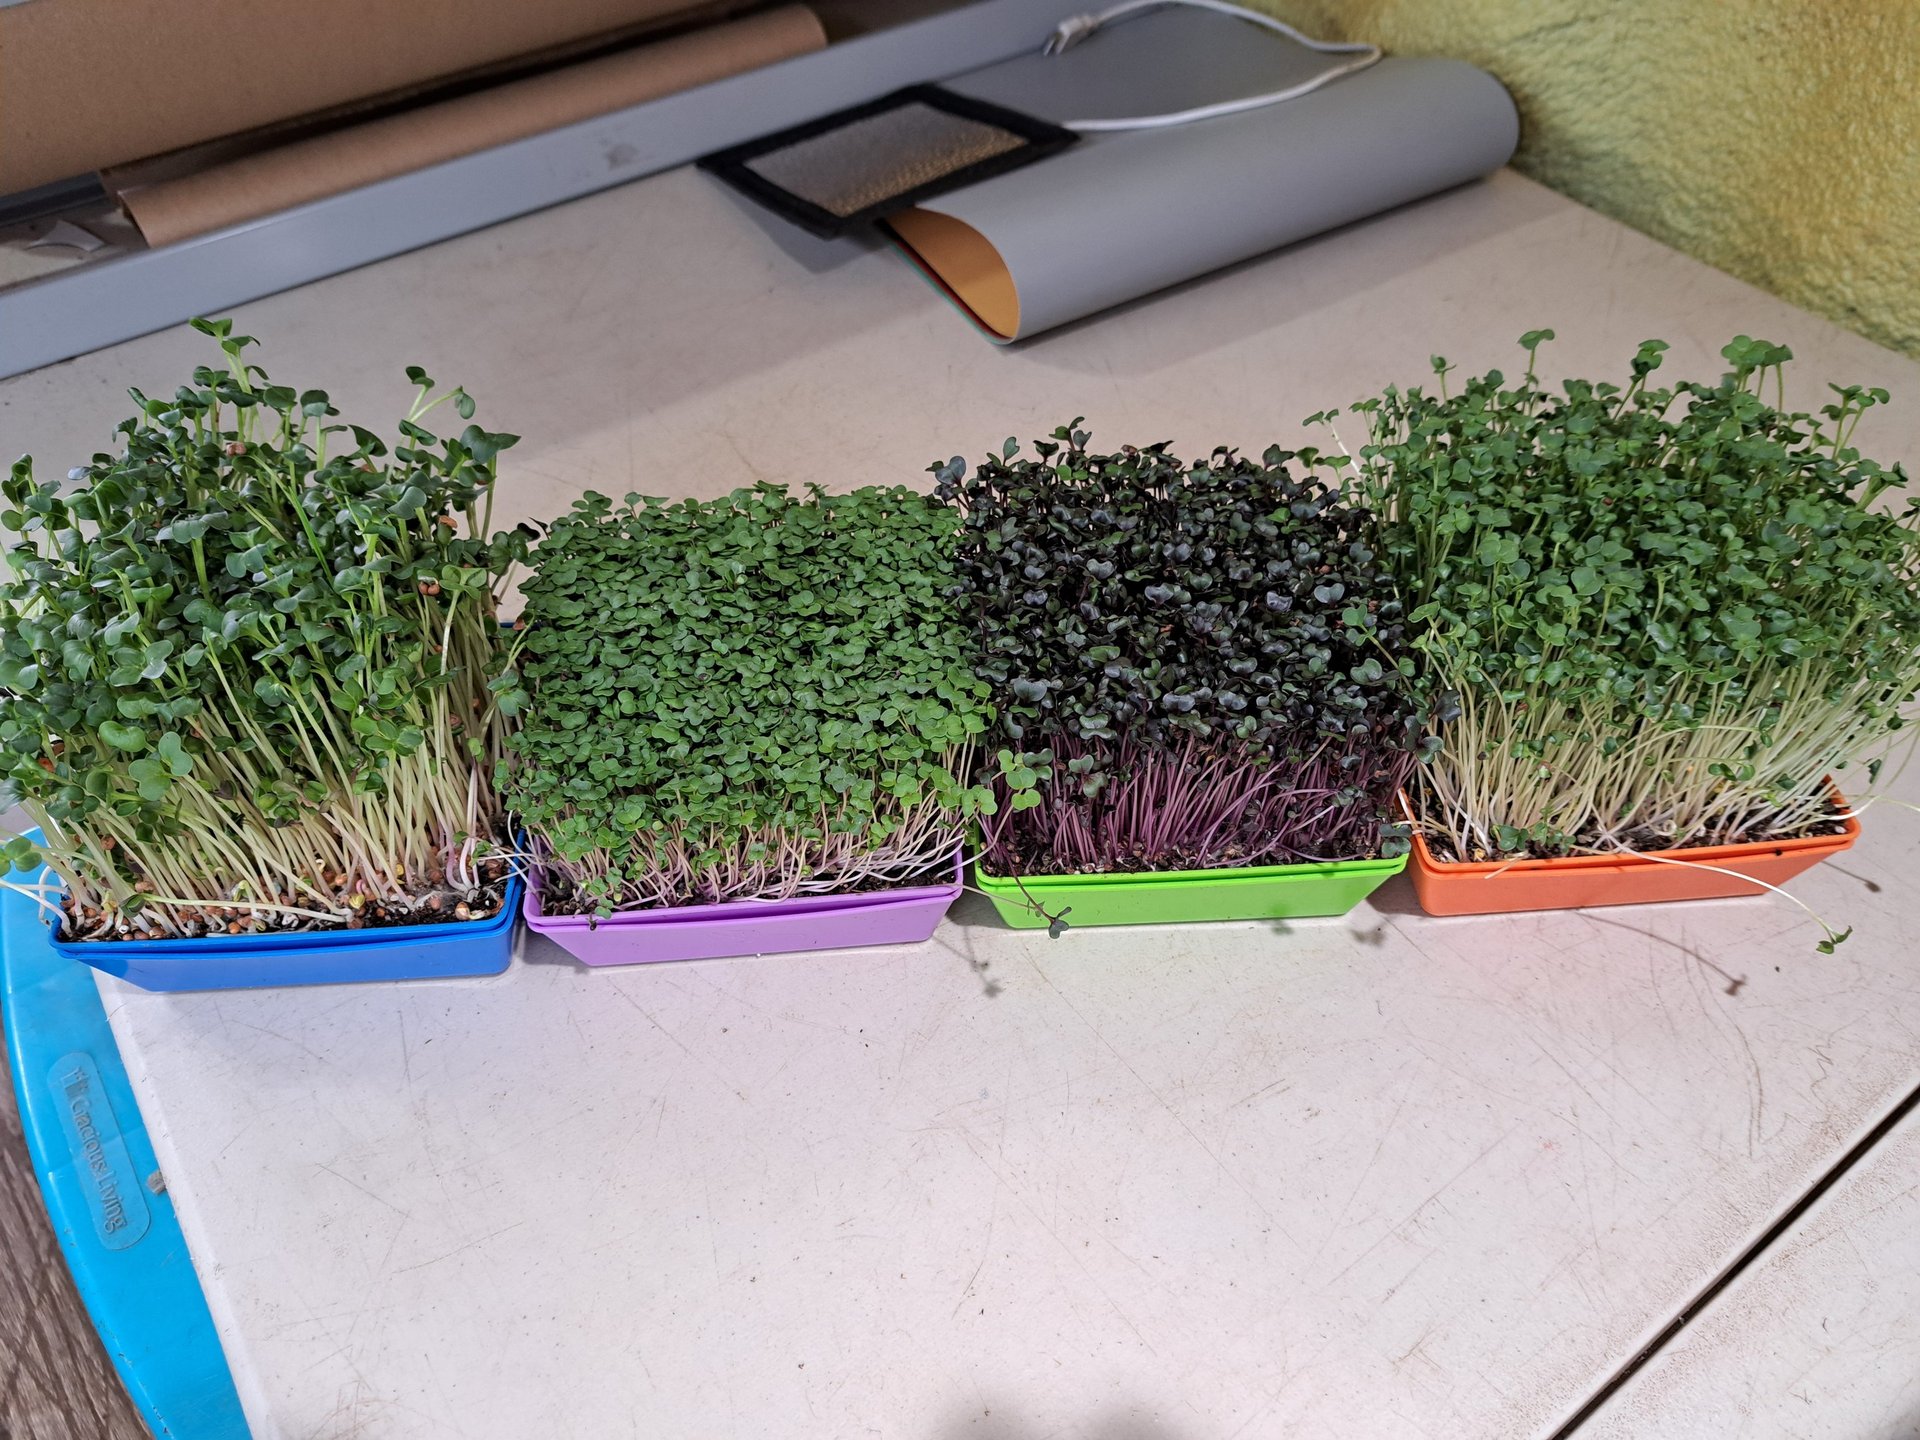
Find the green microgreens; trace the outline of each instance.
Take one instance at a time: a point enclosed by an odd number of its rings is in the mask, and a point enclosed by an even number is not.
[[[511,805],[537,836],[546,909],[604,914],[646,907],[847,891],[948,873],[958,845],[987,792],[965,784],[973,746],[992,718],[951,615],[952,538],[946,512],[908,488],[871,488],[830,496],[814,486],[803,499],[766,483],[708,502],[588,495],[539,544],[525,595],[527,714],[508,775]]]
[[[1319,456],[1386,519],[1383,548],[1412,604],[1418,646],[1458,705],[1446,752],[1419,775],[1420,818],[1437,846],[1459,860],[1647,850],[1829,833],[1837,821],[1827,776],[1853,793],[1872,782],[1920,684],[1920,500],[1890,508],[1907,475],[1863,457],[1849,442],[1862,413],[1888,399],[1884,390],[1839,386],[1819,417],[1778,409],[1786,348],[1740,336],[1722,352],[1733,368],[1715,385],[1652,386],[1665,344],[1643,344],[1624,386],[1570,379],[1556,392],[1535,381],[1533,357],[1550,330],[1523,336],[1529,369],[1513,386],[1496,370],[1447,395],[1445,362],[1435,358],[1443,393],[1391,389],[1356,406],[1372,433],[1357,457]]]
[[[68,477],[77,488],[36,481],[30,459],[12,466],[0,525],[20,538],[6,553],[11,578],[0,589],[0,778],[45,834],[41,848],[16,839],[3,854],[19,870],[48,860],[69,885],[68,927],[104,939],[407,921],[421,904],[442,919],[502,868],[508,840],[491,776],[517,692],[507,640],[495,622],[497,591],[526,542],[514,534],[485,539],[498,453],[515,439],[469,425],[457,439],[438,438],[421,423],[441,403],[469,417],[474,403],[459,389],[433,399],[433,380],[410,369],[418,394],[393,453],[369,430],[325,422],[336,413],[324,392],[272,385],[225,320],[193,322],[225,351],[229,369],[203,368],[167,399],[131,392],[140,412],[120,425],[121,454],[99,454]]]

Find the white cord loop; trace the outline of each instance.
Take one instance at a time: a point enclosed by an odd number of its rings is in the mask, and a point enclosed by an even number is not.
[[[1062,53],[1098,30],[1106,17],[1084,14],[1061,21],[1043,45],[1043,53],[1050,56]]]
[[[1266,28],[1318,53],[1350,55],[1355,58],[1284,90],[1152,116],[1061,121],[1066,128],[1081,132],[1120,131],[1171,126],[1262,108],[1303,96],[1335,80],[1371,66],[1384,55],[1376,45],[1357,42],[1331,42],[1314,40],[1275,18],[1220,0],[1126,0],[1103,11],[1071,17],[1058,24],[1043,46],[1043,54],[1055,57],[1085,40],[1108,23],[1171,4],[1181,4],[1229,15]]]

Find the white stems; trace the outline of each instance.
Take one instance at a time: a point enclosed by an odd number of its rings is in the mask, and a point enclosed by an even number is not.
[[[690,833],[678,827],[664,834],[644,832],[631,835],[622,854],[602,849],[561,855],[545,844],[537,860],[555,905],[581,913],[596,910],[615,913],[666,906],[834,894],[908,883],[946,870],[965,838],[969,823],[958,811],[932,797],[917,803],[865,811],[823,809],[804,826],[739,834]],[[971,748],[948,758],[955,775],[969,774]]]

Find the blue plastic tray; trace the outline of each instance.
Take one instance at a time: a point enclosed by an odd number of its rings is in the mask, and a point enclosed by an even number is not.
[[[483,921],[451,921],[401,928],[143,941],[62,941],[54,936],[55,916],[46,917],[47,940],[53,952],[150,991],[168,992],[494,975],[505,971],[511,959],[513,930],[521,905],[524,881],[517,875],[510,879],[500,913]]]
[[[0,893],[0,992],[18,1106],[32,1160],[62,1252],[108,1354],[152,1434],[165,1440],[246,1440],[249,1432],[226,1359],[127,1076],[91,974],[54,953],[32,900],[8,890]]]

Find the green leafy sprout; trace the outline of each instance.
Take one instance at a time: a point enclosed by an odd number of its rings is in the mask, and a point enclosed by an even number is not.
[[[85,939],[156,938],[465,918],[512,861],[493,774],[520,691],[495,605],[525,537],[487,535],[498,454],[516,438],[467,426],[457,438],[438,438],[423,423],[442,404],[470,418],[473,400],[409,369],[417,394],[393,450],[367,429],[336,423],[327,394],[272,384],[226,320],[193,322],[225,352],[226,368],[201,367],[169,398],[130,392],[139,410],[115,432],[121,448],[71,472],[72,489],[36,479],[30,458],[11,467],[0,524],[12,537],[0,604],[0,782],[45,834],[40,846],[14,838],[4,857],[23,872],[48,861],[67,887],[66,931]]]
[[[715,500],[670,502],[633,493],[622,506],[591,492],[555,523],[535,551],[525,592],[523,673],[530,702],[505,776],[511,805],[534,836],[545,910],[607,915],[648,907],[849,892],[949,873],[968,826],[992,795],[968,784],[975,744],[993,718],[947,596],[955,581],[951,527],[945,510],[904,486],[795,496],[766,483]]]
[[[1321,457],[1385,522],[1382,546],[1411,604],[1416,646],[1457,707],[1445,750],[1416,776],[1421,823],[1435,846],[1461,860],[1668,849],[1831,833],[1838,821],[1829,775],[1858,801],[1907,723],[1920,680],[1920,500],[1900,501],[1908,476],[1863,457],[1850,441],[1863,413],[1889,399],[1884,390],[1841,386],[1817,417],[1784,409],[1786,347],[1739,336],[1722,351],[1731,367],[1717,384],[1653,385],[1665,344],[1643,344],[1623,385],[1568,379],[1555,391],[1535,380],[1535,355],[1551,330],[1523,336],[1529,366],[1516,384],[1493,371],[1448,394],[1446,362],[1435,358],[1440,393],[1391,389],[1354,407],[1371,431],[1360,453]]]

